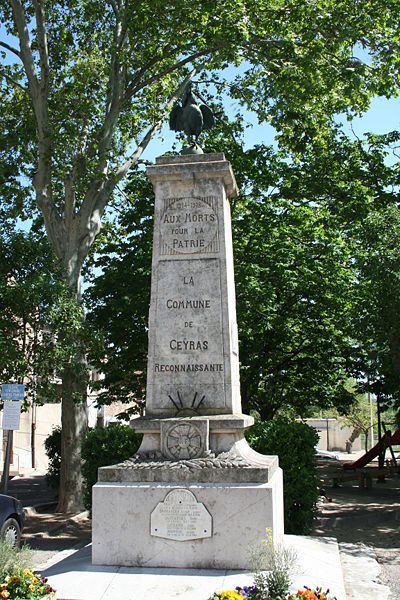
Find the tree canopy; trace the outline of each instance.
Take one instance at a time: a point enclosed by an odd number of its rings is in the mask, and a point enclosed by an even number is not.
[[[239,182],[240,196],[232,202],[233,231],[240,348],[242,399],[245,409],[255,409],[265,420],[284,408],[305,417],[310,410],[334,407],[345,413],[356,398],[356,391],[349,390],[348,378],[353,375],[358,377],[360,391],[365,390],[372,343],[386,359],[376,367],[376,375],[392,401],[399,401],[398,378],[389,348],[388,330],[394,329],[397,300],[397,245],[393,242],[394,219],[398,217],[397,165],[384,164],[393,136],[383,143],[370,136],[361,142],[348,137],[337,127],[315,145],[308,144],[305,153],[284,152],[264,145],[246,150],[231,138],[230,143],[218,129],[208,141],[210,151],[217,149],[225,138],[225,150]],[[127,202],[116,218],[115,231],[104,246],[99,246],[97,264],[103,269],[88,292],[89,317],[105,334],[105,347],[96,358],[106,374],[104,400],[143,398],[146,362],[146,327],[150,287],[152,190],[143,172],[132,175],[125,190]],[[377,220],[383,232],[369,230]]]

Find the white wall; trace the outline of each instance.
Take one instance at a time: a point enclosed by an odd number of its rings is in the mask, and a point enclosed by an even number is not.
[[[346,452],[346,442],[349,438],[353,430],[351,427],[342,427],[335,418],[330,419],[305,419],[305,422],[316,429],[319,435],[319,442],[317,446],[319,450],[337,451]],[[361,439],[361,435],[353,442],[352,451],[357,451],[362,450]]]

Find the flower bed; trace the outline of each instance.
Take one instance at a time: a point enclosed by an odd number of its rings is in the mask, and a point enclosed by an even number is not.
[[[55,599],[55,591],[47,582],[47,578],[40,577],[34,573],[32,569],[26,568],[19,573],[5,576],[0,583],[0,599],[17,600],[51,600]]]
[[[244,586],[243,588],[238,586],[233,590],[227,590],[219,592],[215,592],[209,600],[290,600],[336,600],[336,598],[330,595],[329,590],[324,591],[323,593],[322,588],[316,588],[313,590],[306,586],[301,590],[299,590],[295,593],[286,594],[284,598],[280,596],[267,595],[256,586]]]

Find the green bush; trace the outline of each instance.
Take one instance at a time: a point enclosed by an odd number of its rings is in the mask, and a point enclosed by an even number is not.
[[[45,440],[44,445],[46,454],[49,460],[49,462],[46,477],[49,486],[58,491],[60,482],[61,462],[61,427],[55,427]]]
[[[117,423],[104,428],[95,428],[88,431],[82,443],[82,456],[83,462],[82,469],[82,473],[84,480],[84,504],[87,509],[91,511],[92,499],[92,487],[97,481],[98,468],[104,466],[111,465],[125,460],[133,456],[137,451],[141,443],[142,435],[137,434],[128,426]]]
[[[318,441],[318,434],[314,429],[300,422],[290,421],[284,418],[278,418],[268,422],[258,422],[246,432],[246,436],[253,449],[263,454],[278,455],[280,467],[283,471],[284,502],[285,512],[285,533],[304,534],[309,533],[313,524],[318,496],[318,484],[315,447]]]

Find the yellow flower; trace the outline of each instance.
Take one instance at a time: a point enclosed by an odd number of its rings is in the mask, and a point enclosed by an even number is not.
[[[3,598],[9,598],[10,594],[7,590],[2,590],[0,593],[0,597]]]
[[[243,600],[243,596],[236,591],[234,590],[228,590],[220,592],[219,597],[220,595],[220,600]]]
[[[32,570],[27,568],[23,570],[23,575],[26,576],[32,576],[33,574]]]
[[[34,592],[35,590],[35,586],[32,584],[31,583],[28,587],[29,591]]]
[[[4,583],[2,584],[1,584],[0,588],[2,589],[6,589],[8,587],[8,583]]]
[[[37,583],[39,580],[39,578],[35,576],[32,578],[32,582],[35,583]]]
[[[20,581],[20,577],[16,575],[15,575],[11,577],[10,582],[15,583]]]

